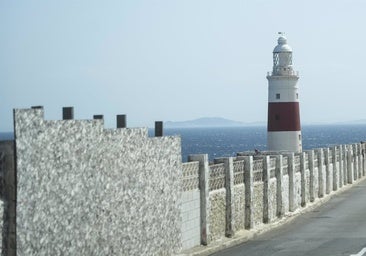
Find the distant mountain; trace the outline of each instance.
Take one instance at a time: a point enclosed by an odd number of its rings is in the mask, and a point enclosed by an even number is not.
[[[173,122],[171,121],[165,122],[164,126],[167,128],[186,128],[190,127],[194,128],[203,127],[236,127],[252,125],[260,125],[260,123],[258,123],[248,124],[219,117],[203,117],[205,118],[201,118],[193,120],[177,122]]]

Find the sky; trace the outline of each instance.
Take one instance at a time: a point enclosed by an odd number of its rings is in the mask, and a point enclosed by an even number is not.
[[[153,126],[155,121],[182,121],[205,117],[220,117],[245,122],[266,122],[268,89],[267,72],[272,70],[272,51],[276,45],[279,31],[284,32],[293,51],[293,68],[299,71],[299,94],[302,123],[345,122],[352,120],[366,119],[366,110],[364,106],[366,91],[365,77],[366,41],[365,25],[366,21],[366,0],[324,0],[320,1],[260,0],[225,1],[205,0],[135,0],[115,1],[73,0],[53,1],[31,0],[0,0],[0,132],[13,130],[12,109],[40,105],[44,106],[46,119],[57,120],[62,119],[62,107],[74,106],[75,119],[91,119],[94,114],[103,114],[106,128],[115,127],[115,114],[126,114],[128,127],[140,127]]]

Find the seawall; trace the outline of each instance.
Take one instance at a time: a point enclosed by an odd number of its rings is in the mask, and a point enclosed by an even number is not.
[[[298,154],[275,152],[259,154],[252,152],[241,152],[235,157],[217,158],[210,164],[207,154],[190,155],[188,163],[182,163],[180,137],[148,137],[146,128],[128,128],[104,129],[103,120],[44,120],[42,108],[14,110],[15,141],[0,142],[1,209],[3,216],[0,226],[2,230],[2,255],[164,255],[189,254],[193,248],[214,244],[224,238],[230,239],[242,231],[268,225],[286,217],[290,213],[310,206],[346,185],[352,184],[357,180],[365,176],[365,144],[360,143],[310,150]]]

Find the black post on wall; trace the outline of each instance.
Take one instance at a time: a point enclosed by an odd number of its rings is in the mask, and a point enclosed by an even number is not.
[[[116,116],[117,122],[117,128],[126,128],[126,115],[118,115]]]
[[[93,115],[93,119],[104,119],[104,116],[102,115]]]
[[[73,107],[63,107],[63,120],[70,120],[74,119],[74,111]]]
[[[31,106],[31,109],[43,109],[43,106]]]
[[[155,137],[159,137],[163,136],[163,122],[161,121],[156,121],[155,124]]]

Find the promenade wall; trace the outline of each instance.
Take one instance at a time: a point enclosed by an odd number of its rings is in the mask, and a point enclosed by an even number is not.
[[[361,143],[309,150],[298,154],[282,152],[265,152],[258,154],[251,152],[241,152],[235,157],[217,158],[211,163],[207,154],[190,155],[187,163],[182,163],[180,137],[148,137],[146,128],[131,128],[104,129],[103,119],[93,120],[45,120],[42,108],[14,110],[15,141],[0,142],[0,164],[1,190],[0,213],[3,217],[0,223],[2,243],[2,255],[170,255],[186,252],[196,246],[212,244],[224,237],[232,237],[242,229],[253,229],[275,221],[328,195],[334,191],[365,176],[365,144]]]
[[[342,145],[305,151],[301,153],[265,152],[258,154],[247,152],[237,153],[238,157],[218,158],[209,164],[207,155],[191,155],[188,162],[183,164],[183,173],[193,164],[198,168],[197,183],[203,184],[201,188],[208,186],[209,189],[200,189],[200,241],[196,239],[194,245],[207,245],[225,237],[232,237],[238,231],[245,229],[251,229],[267,224],[284,217],[289,213],[305,207],[321,198],[328,196],[332,192],[365,176],[365,144],[361,143]],[[183,175],[183,188],[188,181]],[[194,182],[189,178],[190,183]]]

